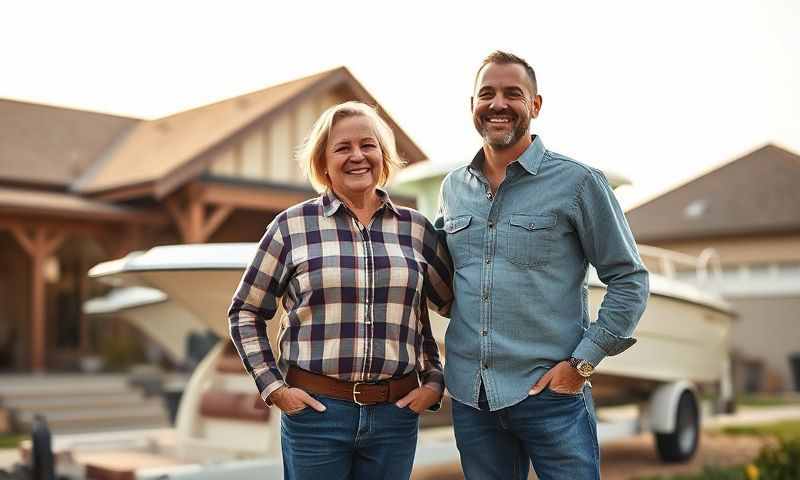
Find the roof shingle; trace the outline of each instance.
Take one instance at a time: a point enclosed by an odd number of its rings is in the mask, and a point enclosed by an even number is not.
[[[61,187],[67,187],[81,174],[120,136],[139,121],[138,119],[4,99],[0,99],[0,181]]]
[[[800,156],[771,144],[762,147],[627,212],[629,222],[636,239],[641,242],[693,239],[703,237],[800,231]]]

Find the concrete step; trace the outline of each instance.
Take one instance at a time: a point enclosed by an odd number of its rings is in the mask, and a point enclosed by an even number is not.
[[[3,406],[9,409],[13,409],[18,412],[27,411],[46,411],[51,412],[69,410],[84,410],[97,408],[122,407],[138,406],[148,400],[141,392],[133,390],[125,393],[75,395],[48,397],[19,397],[2,400]]]
[[[67,374],[47,374],[43,375],[0,375],[0,405],[12,412],[17,429],[23,432],[29,431],[35,414],[44,414],[52,431],[56,433],[73,433],[122,429],[158,428],[169,426],[167,411],[160,397],[145,397],[142,388],[132,386],[129,381],[130,375],[113,374],[99,375]]]
[[[144,429],[153,429],[170,428],[169,420],[164,418],[160,417],[140,417],[122,418],[118,417],[106,419],[101,422],[93,421],[84,421],[80,422],[72,421],[61,421],[48,423],[51,433],[55,435],[70,434],[78,434],[129,431]],[[21,425],[22,431],[30,431],[31,426],[28,423]]]
[[[16,421],[21,431],[29,431],[35,415],[39,413],[43,414],[51,430],[56,433],[69,433],[95,431],[104,431],[123,428],[142,428],[167,427],[169,423],[166,411],[160,399],[150,399],[138,405],[134,405],[83,409],[36,411],[17,411]]]
[[[119,393],[131,391],[127,375],[70,375],[47,374],[43,375],[0,375],[0,398],[29,397],[80,394],[109,393]]]

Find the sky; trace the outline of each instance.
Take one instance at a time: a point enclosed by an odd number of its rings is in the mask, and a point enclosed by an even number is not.
[[[800,1],[534,1],[452,2],[420,1],[389,2],[340,0],[336,2],[198,1],[57,1],[20,0],[0,3],[0,97],[147,118],[156,118],[342,65],[346,66],[433,161],[452,166],[469,161],[481,144],[468,112],[474,74],[484,56],[498,48],[526,57],[536,70],[544,107],[532,126],[548,148],[587,164],[625,174],[634,184],[618,191],[622,205],[630,208],[770,142],[800,153]]]

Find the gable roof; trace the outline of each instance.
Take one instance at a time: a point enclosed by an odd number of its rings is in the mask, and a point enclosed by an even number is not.
[[[63,188],[72,183],[105,150],[122,134],[137,123],[138,119],[11,100],[0,98],[0,177],[0,182],[23,184],[32,184]]]
[[[800,156],[776,146],[768,144],[627,212],[628,221],[637,240],[644,242],[691,239],[704,237],[800,231]]]
[[[246,128],[282,111],[313,94],[335,88],[346,87],[356,99],[378,106],[377,102],[359,83],[345,67],[335,69],[155,120],[140,122],[117,147],[90,169],[73,185],[73,189],[83,194],[101,194],[127,188],[135,188],[137,193],[149,192],[158,197],[162,197],[202,171],[208,158],[206,154]],[[421,151],[385,112],[381,112],[395,131],[399,150],[411,164],[426,157]]]

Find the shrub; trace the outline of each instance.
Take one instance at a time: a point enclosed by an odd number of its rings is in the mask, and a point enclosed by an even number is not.
[[[793,438],[791,439],[781,438],[777,446],[767,446],[763,448],[752,464],[758,469],[756,478],[747,480],[795,480],[800,479],[800,438]]]

